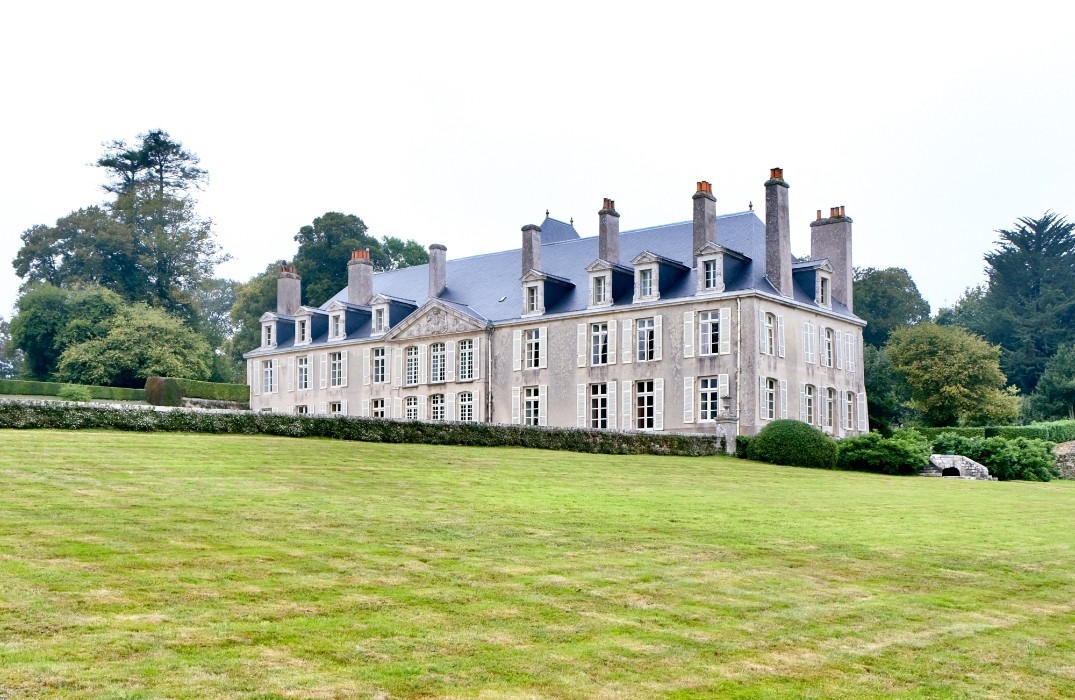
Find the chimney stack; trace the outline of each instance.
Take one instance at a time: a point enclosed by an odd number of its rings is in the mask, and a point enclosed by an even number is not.
[[[811,259],[828,259],[833,269],[831,294],[832,298],[843,303],[849,310],[853,312],[852,219],[846,216],[844,206],[830,208],[830,217],[826,219],[819,219],[811,223]]]
[[[780,295],[789,298],[793,296],[790,241],[790,227],[788,207],[788,184],[783,180],[782,168],[772,168],[769,180],[765,181],[766,201],[766,277]]]
[[[373,274],[372,264],[368,250],[353,250],[351,259],[347,264],[348,274],[347,301],[352,304],[365,306],[369,304],[373,296],[372,274]]]
[[[603,198],[603,208],[599,212],[599,259],[615,264],[619,264],[619,214],[615,209],[615,202],[608,198]]]
[[[715,209],[716,199],[712,192],[712,185],[706,181],[699,181],[697,185],[696,192],[693,196],[693,246],[692,255],[709,242],[716,242],[716,218]]]
[[[446,287],[446,248],[444,245],[435,243],[430,245],[428,249],[429,257],[429,298],[431,299],[439,297]]]
[[[301,278],[297,274],[293,265],[283,264],[278,275],[277,288],[277,314],[294,315],[301,305]]]
[[[521,276],[525,276],[529,271],[534,270],[540,271],[541,263],[541,229],[538,225],[528,224],[522,228],[522,267]]]

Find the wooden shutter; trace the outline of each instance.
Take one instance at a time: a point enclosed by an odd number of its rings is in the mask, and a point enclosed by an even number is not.
[[[397,419],[397,420],[402,418],[402,398],[393,398],[393,418]]]
[[[654,318],[654,360],[662,360],[663,329],[663,314],[657,314]]]
[[[846,351],[845,356],[845,369],[850,372],[855,372],[856,368],[857,345],[856,340],[856,336],[851,332],[845,332]]]
[[[659,431],[664,429],[664,413],[663,409],[664,397],[664,378],[656,378],[654,381],[654,429]]]
[[[758,418],[765,421],[768,417],[766,406],[766,377],[759,377],[758,408]]]
[[[324,415],[328,414],[327,413],[327,402],[320,402],[319,405],[319,414]]]
[[[810,423],[807,419],[806,398],[806,392],[805,390],[806,386],[803,382],[799,384],[800,390],[800,421]]]
[[[446,348],[445,357],[445,381],[450,382],[455,381],[456,361],[456,343],[453,339],[445,343]]]
[[[366,386],[370,384],[371,380],[371,352],[370,348],[364,348],[362,351],[362,369],[363,385]]]
[[[868,426],[867,401],[865,392],[859,392],[857,395],[857,417],[858,421],[857,426],[859,432],[864,433],[868,432]]]
[[[418,420],[426,420],[427,416],[427,396],[423,394],[418,396]]]
[[[512,342],[512,353],[513,371],[520,371],[522,367],[522,331],[518,329],[513,331]]]
[[[776,317],[777,352],[779,357],[784,358],[785,356],[785,347],[784,324],[783,316],[781,315]]]
[[[586,394],[587,384],[577,384],[577,427],[582,428],[587,427],[586,416]]]
[[[617,383],[611,380],[607,385],[608,427],[613,430],[617,429],[618,425],[617,420]]]
[[[327,387],[328,381],[328,353],[320,353],[320,382],[319,386],[323,389]]]
[[[843,343],[843,335],[841,331],[835,331],[834,343],[835,365],[838,369],[843,369],[843,356],[844,352]]]
[[[344,399],[341,403],[341,415],[346,416],[348,415],[348,401]]]
[[[251,386],[252,386],[254,395],[260,395],[263,382],[261,367],[261,362],[255,359],[252,363],[254,380]]]
[[[633,356],[633,347],[634,345],[632,336],[633,322],[631,319],[625,319],[623,322],[621,358],[622,363],[627,364],[632,362]]]
[[[340,350],[341,360],[341,380],[340,387],[347,387],[348,359],[349,352],[346,350]]]
[[[587,324],[579,323],[577,326],[577,367],[582,368],[587,366],[586,357],[587,359]]]
[[[456,421],[456,393],[447,393],[445,396],[445,420],[450,421]]]
[[[402,384],[402,348],[392,348],[392,383],[393,387],[400,387]]]
[[[804,322],[802,331],[803,337],[803,345],[804,361],[809,364],[815,364],[813,345],[814,333],[813,328],[813,324],[809,322]]]
[[[481,378],[481,355],[479,350],[480,342],[480,337],[473,338],[473,354],[472,379],[476,380]],[[475,395],[475,415],[477,415],[477,399]]]
[[[718,374],[718,394],[721,399],[721,406],[723,406],[723,397],[730,395],[729,388],[729,374]]]
[[[608,348],[608,364],[616,364],[617,358],[617,322],[614,320],[609,320],[607,328],[608,332],[607,336]]]
[[[719,354],[731,354],[730,322],[730,308],[725,307],[720,309],[719,318]]]
[[[547,368],[548,352],[548,326],[543,326],[539,328],[539,368],[543,369]]]
[[[361,417],[370,417],[370,399],[363,399],[361,402]]]
[[[295,377],[294,370],[295,358],[287,358],[284,371],[286,373],[287,381],[287,390],[290,392],[294,391],[295,387]]]
[[[788,384],[787,380],[780,380],[779,383],[780,398],[779,396],[780,408],[780,418],[785,419],[788,417],[787,404],[787,390]]]
[[[538,422],[539,426],[547,426],[547,385],[538,385]]]
[[[517,425],[521,423],[521,408],[520,404],[521,398],[521,391],[520,387],[513,387],[511,391],[511,423]]]
[[[683,421],[685,424],[694,422],[694,377],[683,377]]]
[[[695,313],[692,311],[685,311],[683,314],[683,358],[689,358],[694,357],[694,325]]]
[[[428,345],[423,344],[418,346],[418,384],[427,384],[427,379]]]
[[[621,423],[624,430],[631,430],[631,424],[632,409],[631,402],[631,381],[624,381],[621,383],[622,397],[622,412]]]
[[[761,354],[767,354],[767,349],[768,351],[766,340],[767,336],[766,327],[766,314],[764,310],[760,310],[759,313],[757,329],[758,341],[758,349]]]

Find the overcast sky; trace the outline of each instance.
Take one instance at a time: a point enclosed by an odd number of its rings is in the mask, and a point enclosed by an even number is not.
[[[696,180],[711,180],[721,214],[755,208],[764,219],[764,182],[771,166],[783,166],[791,203],[793,252],[807,255],[814,210],[843,204],[854,221],[855,265],[907,268],[935,311],[984,279],[982,255],[996,244],[995,230],[1050,210],[1075,218],[1075,63],[1071,27],[1075,11],[1064,3],[812,3],[792,2],[532,3],[306,2],[298,3],[21,2],[4,8],[0,29],[2,150],[0,165],[0,314],[8,316],[20,285],[11,265],[24,230],[104,199],[102,172],[88,165],[102,153],[101,143],[161,127],[199,156],[211,176],[198,210],[214,221],[217,241],[233,257],[218,274],[243,281],[294,251],[296,230],[327,210],[358,214],[374,233],[446,244],[449,258],[519,247],[520,227],[551,214],[594,236],[602,197],[615,199],[623,230],[689,219]]]

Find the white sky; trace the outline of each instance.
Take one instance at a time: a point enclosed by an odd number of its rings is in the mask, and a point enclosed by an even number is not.
[[[11,265],[24,230],[104,199],[102,172],[88,165],[102,153],[102,142],[162,127],[200,157],[211,178],[198,209],[214,220],[218,243],[233,256],[217,273],[244,281],[275,259],[292,257],[296,230],[327,210],[358,214],[375,234],[446,244],[449,258],[518,247],[521,225],[541,222],[545,210],[594,236],[602,197],[615,199],[623,230],[689,219],[696,180],[712,181],[720,213],[745,210],[751,200],[764,218],[763,183],[770,167],[781,166],[791,187],[793,252],[807,254],[813,211],[843,204],[854,221],[856,266],[906,267],[935,310],[983,279],[982,254],[994,246],[995,230],[1050,209],[1075,219],[1075,59],[1070,32],[1075,9],[1062,2],[873,3],[691,2],[634,3],[310,2],[298,3],[37,2],[11,4],[0,14],[0,139],[0,314],[8,316],[20,285]]]

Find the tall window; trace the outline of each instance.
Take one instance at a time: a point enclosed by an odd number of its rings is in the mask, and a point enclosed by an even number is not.
[[[405,350],[406,365],[405,382],[406,385],[415,385],[418,383],[419,371],[419,354],[417,346],[408,346]]]
[[[854,430],[854,417],[855,395],[853,392],[846,392],[844,396],[844,429],[849,431]]]
[[[386,331],[387,322],[386,321],[387,318],[386,309],[382,308],[375,308],[373,311],[373,327],[372,329],[374,333],[382,333]]]
[[[375,383],[383,383],[387,381],[386,362],[387,364],[386,352],[386,348],[380,347],[372,349],[372,381]]]
[[[446,354],[445,343],[441,342],[437,342],[430,345],[430,382],[444,382],[446,370]]]
[[[297,321],[297,328],[298,342],[304,343],[310,341],[309,332],[309,321],[306,319],[301,319]]]
[[[539,425],[539,417],[540,405],[539,388],[536,386],[528,386],[524,388],[523,424],[533,426]]]
[[[267,324],[263,326],[263,346],[269,346],[273,345],[273,331],[274,327],[273,324]]]
[[[430,420],[435,421],[441,421],[445,420],[445,398],[444,394],[435,394],[430,397]]]
[[[603,383],[590,385],[590,427],[594,429],[608,429],[608,396],[607,385]]]
[[[336,339],[344,337],[344,320],[343,313],[338,313],[330,316],[330,338]]]
[[[604,365],[608,363],[608,326],[607,322],[591,324],[591,366]]]
[[[830,387],[831,388],[826,389],[824,407],[824,425],[830,428],[836,424],[834,420],[834,408],[836,404],[836,390]]]
[[[371,402],[371,417],[383,419],[387,417],[385,399],[373,399]]]
[[[458,396],[458,420],[462,422],[470,422],[474,421],[474,395],[470,392],[461,392]]]
[[[654,278],[654,270],[650,268],[639,270],[639,297],[648,297],[653,296],[654,292],[653,284]]]
[[[343,351],[329,353],[330,387],[339,387],[344,386],[346,381],[345,364],[345,355]]]
[[[830,290],[829,288],[830,282],[829,278],[822,276],[820,279],[819,301],[820,305],[827,306],[830,304],[829,298]]]
[[[716,260],[705,260],[703,263],[703,281],[704,289],[709,290],[713,290],[719,288],[720,272]]]
[[[763,330],[764,336],[763,349],[763,353],[767,355],[774,355],[776,346],[775,337],[776,329],[775,316],[771,313],[766,313],[764,317],[764,326]]]
[[[537,313],[539,310],[539,291],[537,285],[530,285],[525,288],[526,301],[525,302],[525,309],[527,313]]]
[[[524,355],[526,368],[536,368],[540,367],[540,355],[541,351],[540,332],[537,328],[525,331],[525,350]]]
[[[720,335],[719,310],[708,311],[700,312],[699,316],[700,322],[700,355],[713,355],[719,353],[720,341]]]
[[[408,420],[418,420],[418,398],[415,396],[410,396],[405,398],[405,418]]]
[[[655,403],[654,384],[653,380],[643,380],[635,382],[635,427],[641,430],[655,428]]]
[[[807,424],[814,425],[816,422],[816,410],[815,406],[816,402],[816,388],[812,385],[806,385],[804,390],[803,405],[803,410],[804,414],[803,419]]]
[[[600,305],[607,302],[607,278],[603,275],[593,277],[593,294],[592,305]]]
[[[699,416],[699,420],[714,420],[720,416],[719,377],[704,377],[699,380],[700,409]]]
[[[263,393],[274,393],[276,390],[276,360],[266,360],[262,363],[263,373]]]
[[[459,364],[457,378],[460,382],[474,379],[474,344],[473,340],[466,339],[459,342],[458,346],[459,358],[458,357]]]
[[[646,318],[644,319],[639,319],[636,324],[637,350],[637,361],[646,361],[653,360],[655,356],[655,323],[653,318]]]
[[[309,389],[309,357],[305,355],[298,357],[296,361],[296,388],[299,390],[305,390]]]
[[[822,344],[822,354],[821,358],[823,366],[829,367],[833,367],[834,349],[834,331],[830,328],[824,328],[824,336]]]
[[[762,402],[762,407],[761,412],[764,419],[773,420],[776,416],[776,406],[777,380],[768,377],[765,382],[765,387],[763,395],[761,398]]]

